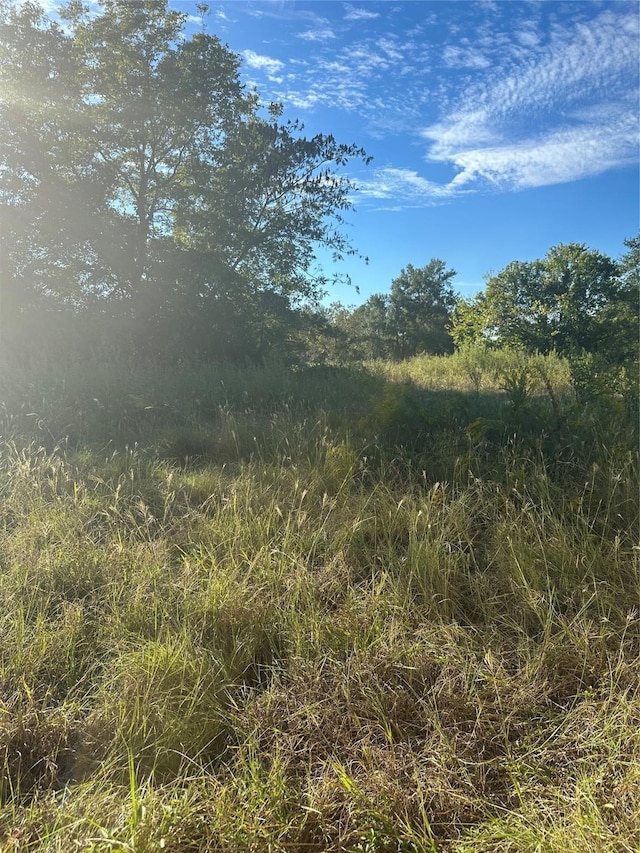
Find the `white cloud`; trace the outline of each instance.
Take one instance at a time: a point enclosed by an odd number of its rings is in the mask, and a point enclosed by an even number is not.
[[[347,111],[355,111],[379,114],[390,111],[392,105],[389,99],[379,100],[371,92],[372,79],[382,80],[391,66],[390,60],[379,51],[359,44],[354,44],[348,49],[331,54],[327,57],[317,56],[303,68],[297,76],[287,75],[287,88],[272,93],[275,98],[298,108],[310,108],[329,105]]]
[[[517,39],[520,44],[528,48],[534,48],[538,46],[540,42],[540,37],[536,30],[534,25],[529,22],[521,27],[515,34]]]
[[[443,53],[444,63],[450,67],[482,69],[490,67],[492,63],[490,59],[480,50],[471,48],[455,46],[451,45],[446,47]]]
[[[310,41],[319,41],[319,42],[331,40],[336,38],[336,36],[332,29],[327,27],[316,29],[312,29],[299,33],[297,37]]]
[[[302,59],[288,61],[285,75],[281,61],[245,50],[244,57],[249,67],[261,70],[274,85],[268,95],[299,110],[317,110],[328,105],[358,115],[369,133],[383,139],[390,134],[411,134],[426,146],[424,170],[388,166],[361,183],[360,197],[371,203],[405,206],[431,205],[464,193],[517,190],[576,180],[637,161],[638,19],[630,4],[615,4],[593,13],[544,12],[540,6],[522,4],[518,13],[503,13],[509,3],[489,7],[473,28],[450,34],[444,42],[429,38],[426,20],[421,38],[411,38],[397,26],[362,28],[347,40],[324,19],[304,21],[309,29],[297,36],[309,42]],[[343,7],[349,20],[358,20],[359,13],[377,14],[347,3]],[[454,178],[431,180],[429,162],[433,174],[451,173]]]
[[[357,182],[359,193],[363,197],[380,201],[401,202],[395,209],[402,209],[402,207],[428,204],[452,195],[454,191],[447,185],[439,185],[419,175],[417,171],[405,168],[391,167],[382,167],[373,170],[373,178],[369,180],[361,180]]]
[[[420,131],[429,144],[427,160],[452,165],[459,173],[445,188],[447,193],[489,187],[502,190],[522,189],[572,181],[636,162],[638,149],[637,88],[637,58],[638,24],[636,15],[605,11],[588,24],[578,24],[568,31],[557,26],[549,43],[541,49],[531,28],[517,31],[519,45],[529,43],[525,63],[514,60],[512,66],[502,69],[493,67],[485,79],[471,87],[442,120]],[[456,60],[461,57],[451,49],[448,56]]]
[[[287,100],[290,104],[298,109],[308,110],[312,110],[318,103],[322,102],[323,99],[321,94],[313,90],[308,91],[303,93],[296,90],[289,90],[286,96]]]
[[[598,174],[617,166],[632,164],[637,161],[637,121],[632,114],[620,118],[616,126],[596,128],[589,126],[555,130],[539,137],[518,142],[461,151],[450,160],[460,171],[450,184],[451,189],[467,186],[482,179],[500,189],[523,189],[567,182]]]
[[[344,16],[345,20],[356,20],[358,21],[379,18],[379,12],[372,12],[366,9],[355,7],[350,4],[345,4],[345,14]]]
[[[284,63],[277,59],[258,54],[251,50],[243,50],[242,55],[247,65],[252,68],[265,72],[270,80],[277,82],[281,82],[281,78],[277,77],[278,73],[284,68]]]
[[[404,56],[400,45],[394,40],[387,37],[385,37],[378,39],[377,46],[381,52],[385,54],[387,57],[395,62],[399,62],[403,60]]]

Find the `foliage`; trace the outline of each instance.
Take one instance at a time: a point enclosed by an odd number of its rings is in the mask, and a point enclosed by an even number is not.
[[[640,355],[640,341],[638,329],[638,314],[640,306],[640,236],[623,241],[628,250],[618,260],[617,279],[601,311],[599,319],[602,327],[604,340],[600,339],[594,351],[602,354],[610,364],[629,367],[635,363],[637,371],[638,359]]]
[[[486,296],[482,291],[470,299],[458,298],[453,312],[450,332],[455,348],[459,349],[476,344],[487,346],[491,343],[486,334]]]
[[[497,346],[522,346],[528,351],[545,353],[554,350],[564,355],[586,352],[600,352],[612,362],[624,359],[633,343],[630,339],[627,317],[634,298],[630,276],[621,275],[621,267],[604,254],[587,248],[582,244],[568,244],[552,247],[543,259],[530,262],[515,261],[488,280],[486,291],[472,303],[459,303],[453,331],[454,338],[459,344],[472,339],[483,338]]]
[[[372,294],[364,303],[353,311],[347,326],[366,358],[390,358],[393,352],[394,345],[390,319],[390,299],[388,295],[382,294]]]
[[[451,336],[463,351],[471,347],[489,348],[520,347],[528,353],[557,353],[568,357],[578,402],[593,404],[599,400],[605,410],[624,405],[632,419],[638,408],[640,342],[638,338],[639,260],[639,240],[635,238],[625,241],[628,252],[616,263],[606,256],[581,244],[560,245],[551,249],[543,260],[525,263],[514,262],[488,281],[486,291],[470,302],[458,301]],[[559,409],[550,375],[543,370],[538,374],[548,394],[558,421]]]
[[[392,283],[390,295],[390,316],[394,338],[395,357],[402,359],[423,352],[438,354],[449,352],[453,349],[448,326],[455,303],[455,299],[450,281],[456,274],[454,270],[447,270],[443,260],[433,259],[426,265],[418,270],[409,264]]]
[[[299,122],[282,122],[278,104],[263,109],[256,94],[248,94],[239,83],[239,58],[215,37],[201,32],[185,38],[186,12],[169,8],[165,0],[105,0],[96,14],[75,0],[61,11],[63,23],[51,22],[34,3],[0,5],[0,146],[3,241],[2,297],[14,322],[28,322],[36,309],[49,306],[48,322],[55,323],[61,307],[88,309],[102,320],[107,338],[114,329],[155,353],[173,347],[174,355],[237,356],[232,344],[243,341],[245,355],[264,355],[272,340],[267,327],[286,328],[296,299],[316,295],[327,280],[314,270],[316,246],[323,245],[339,257],[354,251],[340,228],[344,211],[350,208],[351,181],[339,172],[352,157],[368,160],[362,148],[338,143],[331,135],[303,136]]]
[[[450,281],[455,274],[454,270],[447,270],[443,260],[433,259],[422,268],[415,268],[409,264],[392,282],[389,294],[373,294],[347,317],[342,319],[342,324],[348,331],[356,353],[370,359],[387,358],[402,360],[423,352],[441,354],[453,351],[453,343],[448,329],[455,303],[455,299]]]

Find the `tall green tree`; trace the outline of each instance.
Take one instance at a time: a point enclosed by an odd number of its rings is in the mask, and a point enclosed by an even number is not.
[[[390,320],[390,302],[388,294],[372,294],[363,304],[354,309],[348,323],[352,339],[358,351],[362,352],[365,358],[380,359],[393,358],[395,341]]]
[[[341,325],[348,333],[353,351],[358,357],[404,359],[422,352],[441,354],[454,350],[449,328],[456,300],[451,283],[456,271],[446,269],[445,262],[433,259],[421,269],[408,265],[392,283],[390,293],[386,294],[374,293],[362,304],[341,318]]]
[[[395,341],[394,346],[396,357],[401,359],[423,352],[441,354],[453,351],[453,344],[448,328],[456,302],[451,280],[456,274],[455,270],[447,270],[444,261],[433,258],[429,263],[418,269],[409,264],[392,283],[389,301],[390,322]]]
[[[208,266],[223,267],[235,276],[239,275],[251,288],[262,289],[267,283],[279,292],[313,297],[327,279],[310,277],[309,272],[315,260],[315,249],[320,244],[332,249],[337,259],[354,252],[340,228],[343,223],[342,213],[351,206],[347,194],[351,186],[349,181],[336,173],[335,167],[345,165],[351,157],[367,157],[361,148],[337,143],[332,135],[318,134],[310,139],[302,136],[303,126],[297,121],[281,122],[281,105],[269,104],[267,117],[255,114],[229,129],[215,170],[206,163],[197,172],[192,186],[179,196],[174,211],[177,234],[186,246],[194,247],[205,259]]]
[[[608,349],[612,360],[622,364],[635,362],[637,373],[640,356],[640,329],[639,325],[640,307],[640,234],[623,242],[627,249],[618,262],[619,267],[618,286],[615,300],[610,301],[602,311],[602,321],[608,330]]]
[[[263,110],[256,94],[248,94],[240,83],[240,59],[216,38],[203,32],[185,37],[186,12],[170,8],[165,0],[103,0],[97,11],[74,0],[59,11],[62,24],[48,19],[35,3],[0,2],[0,215],[9,226],[3,234],[2,289],[19,311],[31,300],[43,297],[77,306],[108,305],[162,339],[168,328],[189,330],[197,316],[201,342],[243,317],[254,316],[235,338],[253,334],[265,312],[283,319],[298,298],[316,291],[324,279],[312,275],[318,243],[341,255],[354,250],[341,232],[342,212],[350,207],[351,182],[340,171],[351,157],[368,159],[361,148],[339,144],[329,135],[305,138],[299,123],[283,123],[278,105]]]
[[[451,328],[452,341],[457,349],[476,342],[486,341],[487,322],[486,317],[486,300],[485,293],[481,292],[468,299],[461,297],[457,300],[452,317]]]
[[[628,287],[621,278],[618,264],[602,253],[574,243],[552,247],[543,259],[530,262],[513,261],[496,275],[489,278],[486,289],[481,299],[459,311],[453,333],[455,338],[464,337],[464,329],[498,345],[519,346],[531,351],[547,352],[554,350],[566,355],[582,352],[606,352],[610,349],[612,329],[610,323],[613,314],[626,303]],[[475,309],[476,317],[469,316]]]
[[[58,24],[47,21],[38,5],[28,2],[19,7],[3,1],[0,6],[0,206],[2,245],[0,264],[3,301],[30,310],[41,300],[53,294],[61,298],[73,299],[108,281],[108,273],[102,269],[98,257],[101,234],[109,228],[111,217],[103,177],[97,172],[84,130],[86,109],[80,84],[78,63],[67,36]]]
[[[239,78],[239,59],[214,36],[198,33],[188,40],[182,38],[186,14],[167,7],[165,0],[104,0],[101,15],[89,15],[85,6],[74,0],[63,14],[72,28],[71,48],[78,58],[85,105],[84,118],[89,122],[87,142],[97,169],[106,177],[110,206],[117,212],[126,230],[126,274],[119,283],[133,299],[142,295],[145,284],[157,278],[156,251],[172,232],[176,199],[194,189],[199,167],[217,168],[229,131],[252,115],[256,104],[244,94]]]
[[[242,307],[243,322],[262,327],[265,306],[279,306],[280,318],[306,300],[315,301],[329,282],[322,270],[316,270],[316,251],[319,244],[331,250],[336,261],[355,251],[342,231],[343,212],[350,208],[350,181],[335,170],[353,157],[368,159],[361,148],[338,143],[332,135],[318,134],[309,139],[302,135],[303,127],[298,121],[281,122],[281,107],[270,103],[266,115],[255,114],[229,131],[216,169],[200,168],[193,186],[177,197],[174,210],[175,236],[183,251],[188,253],[193,261],[189,280],[196,288],[206,306],[229,300]]]

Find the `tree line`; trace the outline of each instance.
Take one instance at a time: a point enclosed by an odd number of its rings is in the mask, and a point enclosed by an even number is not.
[[[571,359],[588,352],[611,364],[625,364],[637,356],[640,271],[640,236],[624,241],[626,249],[621,258],[614,260],[599,251],[578,243],[562,244],[550,248],[544,258],[530,262],[513,261],[497,274],[488,277],[485,289],[470,300],[456,296],[452,282],[456,273],[441,260],[432,258],[423,268],[407,266],[392,283],[388,294],[374,293],[359,307],[349,308],[336,303],[324,313],[327,323],[333,331],[336,349],[363,358],[400,360],[423,353],[445,354],[463,346],[480,344],[489,347],[515,347],[531,352],[547,353],[553,351]]]
[[[281,104],[264,104],[240,82],[240,58],[216,37],[205,33],[186,34],[187,14],[160,0],[102,0],[97,13],[78,0],[71,0],[53,21],[36,3],[0,0],[0,347],[4,357],[27,358],[40,346],[51,352],[107,346],[137,357],[170,360],[259,360],[273,356],[316,360],[405,359],[420,353],[446,354],[463,345],[514,346],[537,352],[556,351],[577,361],[586,355],[613,366],[637,364],[640,237],[626,240],[626,254],[615,260],[582,244],[555,245],[540,261],[512,263],[488,279],[485,290],[469,301],[455,296],[454,270],[435,257],[422,267],[406,266],[391,283],[389,292],[373,294],[360,307],[321,306],[329,281],[315,264],[318,246],[330,250],[337,260],[356,251],[341,229],[355,189],[345,169],[351,161],[371,160],[361,146],[339,143],[330,133],[307,137],[299,121],[284,121]]]

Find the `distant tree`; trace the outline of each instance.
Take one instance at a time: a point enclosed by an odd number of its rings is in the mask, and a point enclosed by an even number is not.
[[[628,288],[621,279],[619,266],[607,256],[582,244],[569,244],[552,247],[543,259],[530,262],[514,261],[489,280],[484,294],[472,303],[459,306],[452,334],[457,341],[466,333],[491,341],[497,345],[519,346],[531,351],[548,352],[554,350],[567,355],[584,351],[607,351],[609,344],[611,313],[626,304]]]
[[[185,37],[186,12],[168,7],[167,0],[103,0],[96,12],[74,0],[60,11],[62,24],[48,19],[36,3],[0,1],[0,215],[4,224],[1,290],[21,311],[30,299],[43,298],[77,307],[100,306],[102,310],[135,321],[137,329],[165,346],[167,329],[200,329],[195,339],[205,351],[220,351],[219,343],[205,340],[232,334],[236,343],[252,334],[250,349],[260,350],[269,344],[263,314],[282,319],[300,297],[307,297],[323,286],[325,279],[313,273],[316,247],[321,244],[340,256],[354,251],[341,231],[342,213],[351,206],[352,182],[339,172],[351,158],[369,159],[360,147],[338,144],[331,135],[303,136],[301,124],[281,121],[281,108],[274,104],[264,111],[256,95],[247,93],[239,81],[240,59],[215,37],[201,32]],[[187,351],[195,340],[188,333],[181,346]]]
[[[640,234],[623,242],[628,251],[618,261],[618,284],[614,296],[602,310],[601,321],[607,332],[606,346],[610,360],[620,363],[636,362],[636,371],[640,353],[640,330],[639,326],[640,306]]]
[[[393,333],[390,321],[390,300],[388,295],[382,294],[372,294],[366,301],[352,312],[349,325],[351,332],[352,340],[357,341],[360,350],[365,358],[374,359],[382,359],[391,357],[393,352]]]
[[[489,343],[486,337],[487,326],[486,313],[486,299],[484,293],[480,292],[470,300],[460,297],[457,301],[453,312],[450,331],[453,342],[456,348],[460,348],[466,345],[481,341]]]
[[[620,259],[620,269],[621,279],[630,292],[636,294],[640,288],[640,234],[624,240],[624,244],[628,250]]]
[[[433,259],[421,269],[408,265],[392,283],[388,308],[389,319],[394,339],[394,355],[401,359],[423,352],[441,354],[453,351],[453,342],[448,329],[456,302],[451,280],[457,273],[452,269],[447,270],[444,261]]]
[[[307,302],[296,313],[296,321],[293,333],[293,343],[302,359],[308,363],[319,364],[342,364],[356,360],[361,356],[350,334],[349,325],[351,310],[338,302],[333,303],[328,306],[319,303]]]
[[[456,271],[446,269],[443,261],[433,259],[419,270],[409,265],[393,280],[389,294],[373,293],[363,304],[332,319],[333,323],[338,322],[354,356],[372,359],[403,359],[421,352],[438,353],[452,352],[454,344],[448,330],[456,300],[450,282]]]

